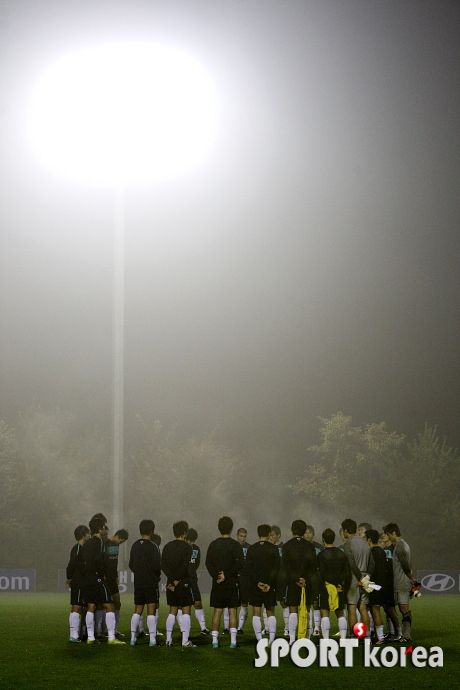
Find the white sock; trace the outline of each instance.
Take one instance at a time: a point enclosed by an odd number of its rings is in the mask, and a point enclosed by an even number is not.
[[[115,628],[117,631],[117,627],[120,619],[120,610],[115,609],[115,621],[116,623]]]
[[[338,619],[338,624],[341,638],[345,639],[347,635],[347,620],[344,615]]]
[[[212,631],[212,642],[213,644],[218,643],[218,639],[219,631]]]
[[[327,639],[329,638],[330,628],[331,626],[329,617],[325,617],[321,618],[321,622],[320,622],[322,634],[323,638]]]
[[[274,640],[276,636],[276,617],[271,615],[268,619],[269,642],[270,645]]]
[[[230,628],[230,632],[231,644],[236,644],[237,640],[237,628]]]
[[[398,627],[397,630],[397,635],[398,637],[402,636],[402,627]]]
[[[315,630],[319,630],[320,629],[321,621],[321,614],[320,610],[314,610],[313,615],[314,613],[314,626]]]
[[[170,613],[167,618],[166,622],[166,626],[167,642],[171,642],[172,640],[172,634],[175,623],[176,617],[172,614]]]
[[[285,630],[287,630],[289,625],[289,607],[287,607],[283,609],[283,613],[284,625]]]
[[[308,612],[307,625],[310,628],[314,627],[313,626],[313,611],[312,607],[311,607]]]
[[[186,644],[188,642],[190,633],[191,625],[191,619],[190,614],[183,614],[182,617],[182,644]]]
[[[387,618],[387,626],[389,634],[392,635],[394,634],[394,626],[392,620],[389,618]]]
[[[204,609],[195,609],[195,615],[198,622],[202,631],[206,630],[206,626]]]
[[[138,614],[134,613],[132,616],[131,621],[131,641],[136,641],[136,637],[137,629],[142,618],[142,616]]]
[[[382,625],[380,626],[376,626],[376,632],[378,640],[382,640],[384,636],[384,626]]]
[[[244,626],[248,614],[248,610],[247,607],[241,607],[239,617],[239,624],[238,626],[240,630],[242,630]]]
[[[373,617],[369,610],[370,629],[370,631],[374,631],[375,630],[375,626]]]
[[[79,635],[80,615],[80,614],[76,612],[72,612],[70,615],[69,619],[70,629],[70,637],[77,639]]]
[[[139,619],[139,625],[138,623],[139,631],[140,633],[145,632],[144,627],[144,623],[143,614],[140,614]]]
[[[99,610],[96,610],[95,615],[95,631],[97,635],[101,634],[102,625],[103,619],[103,611]]]
[[[359,610],[357,609],[356,613],[357,617],[357,622],[361,622],[361,615]]]
[[[260,616],[254,616],[254,614],[252,619],[253,627],[256,637],[257,641],[262,639],[262,633],[261,620]]]
[[[94,640],[94,613],[88,611],[86,615],[86,623],[88,638]]]
[[[183,619],[183,613],[181,609],[178,609],[177,618],[179,626],[179,628],[181,631],[182,633],[183,629],[182,625]]]
[[[115,613],[113,612],[106,612],[106,621],[109,641],[114,640],[115,638],[115,630],[116,626]]]
[[[268,621],[266,609],[264,608],[263,612],[264,630],[268,630]]]
[[[229,612],[227,607],[226,609],[224,609],[223,617],[224,619],[224,629],[228,630],[229,628]]]
[[[294,642],[296,638],[296,634],[298,621],[298,617],[297,613],[290,613],[289,618],[289,628],[290,642]]]
[[[150,636],[150,643],[156,644],[156,630],[157,628],[155,615],[148,615],[147,618],[147,625],[149,630]]]
[[[312,634],[312,608],[310,607],[308,611],[309,613],[307,620],[308,621],[306,635],[307,633],[307,639],[310,639]]]

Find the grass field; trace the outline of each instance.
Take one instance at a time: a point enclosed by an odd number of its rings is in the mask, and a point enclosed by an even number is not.
[[[288,658],[281,659],[279,668],[254,668],[255,643],[250,616],[246,624],[246,633],[240,641],[240,650],[229,650],[229,638],[220,636],[221,648],[212,650],[210,637],[202,638],[195,617],[192,613],[192,638],[198,649],[181,650],[177,625],[174,638],[178,645],[172,648],[148,648],[148,637],[135,647],[75,644],[68,643],[68,596],[60,594],[4,594],[0,596],[0,689],[5,690],[63,689],[74,690],[150,690],[154,688],[233,690],[294,690],[298,688],[333,689],[369,688],[381,690],[460,688],[460,596],[424,596],[412,604],[414,621],[413,630],[414,643],[428,647],[438,645],[444,649],[444,668],[415,668],[409,662],[406,668],[363,668],[361,661],[361,651],[355,656],[355,668],[320,668],[317,664],[305,669],[296,667]],[[122,595],[123,608],[119,629],[129,637],[130,619],[132,611],[132,595]],[[164,631],[167,606],[162,602],[159,630]],[[279,621],[279,634],[283,633],[281,615]],[[332,633],[337,630],[333,621]]]

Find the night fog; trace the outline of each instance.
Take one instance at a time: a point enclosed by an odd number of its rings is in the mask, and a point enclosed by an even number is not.
[[[257,522],[279,523],[286,532],[297,513],[320,530],[347,517],[315,496],[293,493],[292,487],[313,461],[307,449],[321,442],[321,420],[342,411],[358,427],[385,422],[387,430],[405,436],[401,452],[429,426],[453,448],[459,445],[459,128],[459,10],[455,3],[288,2],[257,1],[55,2],[1,2],[0,7],[0,199],[0,418],[17,432],[16,455],[43,489],[35,511],[46,523],[46,497],[65,523],[60,528],[71,542],[71,528],[100,510],[111,512],[112,277],[113,189],[60,178],[40,166],[25,135],[25,119],[32,86],[50,62],[71,49],[116,40],[160,41],[190,52],[204,65],[214,84],[220,109],[216,142],[205,162],[180,177],[153,185],[126,187],[125,353],[125,465],[127,527],[135,532],[139,519],[152,516],[169,540],[174,519],[188,519],[209,540],[222,513],[247,526],[253,539]],[[350,497],[348,509],[355,519],[386,522],[403,516],[384,514],[370,502],[368,513]]]

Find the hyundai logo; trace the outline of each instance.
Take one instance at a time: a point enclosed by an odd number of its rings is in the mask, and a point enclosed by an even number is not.
[[[438,592],[444,592],[451,589],[455,586],[455,582],[454,578],[446,574],[439,573],[425,576],[422,580],[421,583],[424,588],[431,591]]]

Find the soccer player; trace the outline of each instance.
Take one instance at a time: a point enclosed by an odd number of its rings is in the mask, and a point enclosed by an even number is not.
[[[321,616],[321,629],[323,638],[329,638],[330,630],[330,609],[334,610],[338,621],[340,638],[346,638],[347,632],[347,621],[344,614],[346,603],[346,593],[351,581],[351,572],[347,557],[341,549],[334,546],[335,536],[334,530],[327,528],[322,535],[324,549],[317,554],[317,558],[320,577],[319,592],[319,605]]]
[[[357,525],[355,521],[351,519],[347,519],[342,522],[343,533],[346,540],[344,547],[344,552],[347,557],[351,569],[352,575],[351,584],[347,593],[348,615],[349,626],[351,634],[357,621],[357,609],[359,608],[362,622],[366,625],[366,637],[370,637],[370,622],[367,607],[369,603],[368,593],[362,588],[361,583],[362,578],[366,575],[371,575],[373,570],[374,565],[371,552],[367,542],[356,534],[357,530]]]
[[[281,539],[281,531],[278,525],[272,525],[270,535],[270,540],[274,545],[278,547],[280,558],[280,567],[278,573],[276,584],[276,588],[277,599],[282,608],[284,624],[284,635],[289,636],[289,608],[285,602],[285,598],[287,583],[286,573],[282,558],[282,550],[284,542]]]
[[[83,545],[87,542],[90,537],[90,531],[88,527],[80,524],[74,531],[74,535],[77,542],[71,549],[70,558],[66,571],[66,576],[67,580],[66,585],[70,589],[71,597],[70,603],[71,607],[71,611],[69,619],[70,631],[69,642],[79,642],[80,613],[81,615],[84,600],[83,595],[85,568],[82,551]]]
[[[196,578],[196,570],[195,565],[192,561],[192,547],[185,541],[188,533],[188,523],[182,520],[174,523],[173,528],[175,540],[166,544],[163,550],[161,561],[161,567],[167,578],[167,602],[170,608],[170,612],[166,622],[167,644],[168,648],[173,646],[172,635],[175,622],[179,609],[182,609],[182,623],[181,627],[182,637],[182,648],[192,648],[196,647],[189,639],[191,624],[190,612],[193,601],[193,591],[191,585]]]
[[[105,563],[105,567],[107,582],[111,592],[115,608],[116,632],[116,638],[125,637],[122,633],[117,633],[117,628],[120,618],[121,603],[119,590],[118,569],[118,565],[119,547],[128,540],[129,533],[124,529],[120,529],[110,538],[106,540],[104,545]]]
[[[249,582],[249,602],[253,609],[253,627],[257,640],[262,639],[261,610],[263,605],[267,611],[269,638],[270,645],[274,640],[276,635],[276,620],[274,610],[276,606],[276,580],[280,565],[280,556],[277,547],[269,541],[271,529],[270,524],[259,525],[257,529],[259,540],[248,549],[246,557],[245,572]]]
[[[147,608],[147,622],[150,636],[149,647],[159,646],[156,639],[157,629],[157,623],[156,612],[159,601],[159,591],[158,586],[161,576],[160,549],[152,540],[155,528],[154,521],[147,519],[143,519],[139,526],[141,538],[132,545],[130,554],[129,567],[134,575],[134,600],[135,610],[131,620],[131,638],[130,645],[135,646],[137,642],[136,637],[137,630],[145,605]]]
[[[90,521],[89,527],[92,537],[83,545],[82,550],[85,565],[84,596],[88,609],[86,616],[86,624],[88,635],[87,644],[92,644],[96,642],[94,635],[94,613],[98,604],[102,604],[105,608],[108,633],[108,644],[126,644],[115,637],[115,609],[110,591],[105,581],[104,543],[101,535],[104,529],[105,523],[102,519],[96,518]]]
[[[233,520],[225,515],[218,520],[218,528],[221,536],[210,543],[206,556],[206,567],[212,578],[212,586],[210,600],[210,604],[214,609],[212,624],[212,648],[219,648],[218,638],[220,621],[224,609],[228,607],[231,642],[229,647],[236,650],[237,646],[236,638],[237,632],[237,608],[240,602],[239,595],[239,575],[244,566],[244,559],[243,550],[239,542],[231,538],[233,527]]]
[[[387,602],[384,607],[387,620],[387,633],[385,636],[386,641],[393,641],[395,635],[398,638],[402,636],[402,631],[396,610],[395,605],[393,578],[393,553],[395,545],[389,540],[387,535],[382,531],[380,534],[379,545],[384,550],[386,558],[387,578],[390,585]]]
[[[143,613],[139,617],[139,624],[138,628],[139,632],[137,638],[138,639],[143,638],[146,634],[144,627],[144,622]],[[155,615],[157,626],[156,637],[163,636],[163,634],[158,629],[158,624],[160,607],[160,603],[158,603],[156,609]],[[157,545],[159,549],[161,545],[161,536],[154,533],[151,537],[151,541]]]
[[[358,524],[358,536],[362,538],[367,541],[366,532],[367,530],[371,530],[372,529],[372,525],[371,524],[366,522],[363,522]]]
[[[283,563],[286,571],[287,579],[286,603],[289,607],[289,626],[290,646],[295,642],[298,620],[298,608],[301,602],[302,588],[305,588],[306,600],[308,611],[312,602],[312,593],[311,578],[317,569],[317,561],[315,549],[312,544],[304,539],[307,526],[303,520],[295,520],[291,525],[292,538],[283,545]]]
[[[239,585],[241,605],[238,624],[237,634],[242,634],[244,625],[247,618],[248,612],[250,582],[243,567],[243,570],[240,575]],[[244,559],[246,559],[248,548],[252,545],[246,542],[247,536],[247,532],[246,528],[239,528],[236,535],[238,541],[243,549]]]
[[[372,557],[374,561],[374,568],[372,574],[372,580],[376,585],[380,585],[382,589],[372,591],[369,595],[369,603],[372,615],[374,620],[377,639],[377,644],[382,644],[384,641],[384,627],[380,611],[380,607],[386,605],[389,600],[389,595],[392,589],[392,581],[388,577],[387,560],[385,552],[378,544],[379,538],[379,534],[377,530],[370,529],[366,531],[366,539],[371,551]]]
[[[411,641],[411,631],[412,617],[409,604],[411,589],[412,585],[416,583],[416,578],[413,577],[410,560],[410,550],[409,546],[402,537],[399,526],[395,523],[389,523],[383,528],[391,543],[395,545],[393,552],[393,570],[394,584],[395,602],[398,606],[402,615],[402,637],[395,640],[404,643]]]
[[[321,615],[318,603],[320,581],[319,572],[317,571],[312,577],[312,589],[313,605],[309,613],[309,627],[312,628],[312,616],[314,619],[314,628],[313,635],[318,636],[320,635],[320,627]],[[323,545],[313,539],[315,534],[313,526],[307,524],[307,528],[304,538],[314,546],[317,557],[319,552],[325,549]]]
[[[191,584],[193,594],[195,614],[197,620],[200,626],[201,632],[202,635],[210,634],[210,631],[206,628],[205,615],[203,608],[201,595],[198,584],[198,577],[197,573],[195,578]],[[196,543],[198,538],[198,534],[196,530],[192,528],[189,528],[186,539],[186,541],[192,548],[192,557],[191,561],[195,568],[195,572],[199,569],[201,558],[201,552],[200,548]]]

